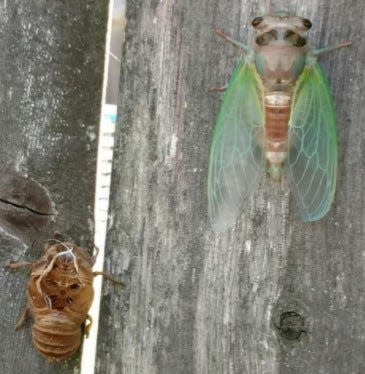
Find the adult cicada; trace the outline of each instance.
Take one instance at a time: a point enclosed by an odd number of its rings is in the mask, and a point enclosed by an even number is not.
[[[214,130],[210,153],[208,184],[208,210],[211,221],[217,231],[232,226],[256,188],[265,169],[273,179],[280,179],[283,167],[287,168],[287,174],[301,217],[305,221],[315,221],[324,216],[329,209],[334,196],[337,170],[337,149],[335,120],[333,106],[328,84],[316,60],[321,53],[351,45],[350,41],[334,47],[313,50],[308,47],[307,32],[312,25],[308,19],[284,14],[271,16],[257,17],[251,22],[256,34],[251,47],[230,38],[219,30],[219,35],[244,51],[244,57],[238,64],[227,87]]]

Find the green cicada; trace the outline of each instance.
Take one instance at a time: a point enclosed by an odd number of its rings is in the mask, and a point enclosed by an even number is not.
[[[307,42],[307,32],[311,26],[311,21],[300,17],[284,15],[255,17],[252,22],[255,32],[253,46],[249,47],[233,40],[223,33],[217,32],[225,39],[244,50],[246,56],[238,64],[227,87],[214,130],[210,153],[208,185],[208,208],[211,221],[216,230],[222,230],[233,225],[255,190],[266,167],[269,175],[275,179],[279,179],[284,165],[301,216],[304,221],[315,221],[324,216],[329,209],[334,196],[337,170],[337,156],[336,129],[333,106],[328,84],[317,62],[318,54],[350,45],[350,41],[334,47],[311,50]]]

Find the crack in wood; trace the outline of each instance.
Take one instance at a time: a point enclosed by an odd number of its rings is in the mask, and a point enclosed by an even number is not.
[[[0,202],[1,202],[8,205],[25,210],[26,210],[34,214],[45,216],[52,216],[55,214],[51,213],[46,213],[35,210],[25,205],[18,204],[7,200],[5,199],[0,198]]]

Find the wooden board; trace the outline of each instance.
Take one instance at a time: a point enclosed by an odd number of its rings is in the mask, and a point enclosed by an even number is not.
[[[36,352],[32,345],[30,322],[19,332],[14,332],[13,328],[26,305],[25,289],[28,275],[25,271],[9,272],[3,268],[10,261],[38,259],[43,251],[43,241],[57,231],[79,244],[90,248],[93,241],[93,216],[97,139],[97,128],[99,119],[103,70],[107,9],[107,1],[82,1],[62,2],[54,0],[40,1],[0,1],[0,82],[1,121],[0,154],[1,166],[0,187],[12,185],[5,183],[10,174],[16,172],[18,176],[29,178],[43,187],[51,199],[54,213],[52,224],[46,228],[37,226],[36,220],[26,219],[25,224],[17,233],[21,240],[10,236],[3,230],[0,235],[1,262],[0,267],[0,295],[1,300],[0,331],[2,342],[0,350],[1,372],[5,374],[16,373],[78,373],[78,357],[62,365],[51,365]],[[26,208],[11,206],[1,202],[0,213],[9,208],[32,215]],[[4,188],[0,188],[1,198],[12,196],[11,189],[4,196]]]
[[[299,220],[285,179],[279,184],[266,178],[255,195],[251,208],[238,221],[234,229],[222,234],[213,234],[208,224],[206,194],[207,165],[212,129],[221,99],[221,94],[208,92],[210,87],[227,83],[239,52],[217,36],[213,30],[218,27],[238,40],[247,41],[251,20],[262,13],[256,1],[195,1],[177,0],[129,2],[127,8],[127,23],[120,84],[119,118],[112,184],[112,196],[106,262],[108,271],[125,279],[127,285],[123,293],[105,283],[99,341],[97,373],[160,374],[215,373],[360,373],[365,371],[362,356],[365,348],[364,297],[364,150],[363,125],[365,118],[363,99],[365,46],[363,42],[365,3],[358,1],[290,1],[275,1],[276,7],[312,19],[311,43],[315,48],[352,39],[353,47],[323,56],[321,61],[332,90],[338,123],[339,155],[338,187],[334,203],[328,215],[319,222],[304,223]]]

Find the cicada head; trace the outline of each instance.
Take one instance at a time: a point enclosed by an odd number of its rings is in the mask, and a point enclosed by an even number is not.
[[[313,24],[307,19],[296,16],[291,16],[284,12],[280,12],[273,15],[269,15],[255,18],[252,22],[255,33],[253,44],[255,52],[255,63],[258,73],[269,88],[275,90],[282,90],[289,85],[296,81],[302,71],[305,61],[305,56],[308,50],[307,33]]]
[[[32,276],[35,281],[35,286],[39,295],[46,301],[49,306],[55,309],[63,309],[68,303],[71,304],[79,295],[83,294],[92,295],[92,263],[92,257],[83,248],[76,246],[71,243],[60,243],[62,242],[50,246],[46,246],[45,254],[39,262],[33,267]]]
[[[255,44],[259,47],[271,45],[303,47],[307,44],[307,31],[311,28],[312,24],[308,19],[296,16],[290,16],[287,14],[282,12],[272,16],[257,17],[252,21],[252,25],[256,31]]]

